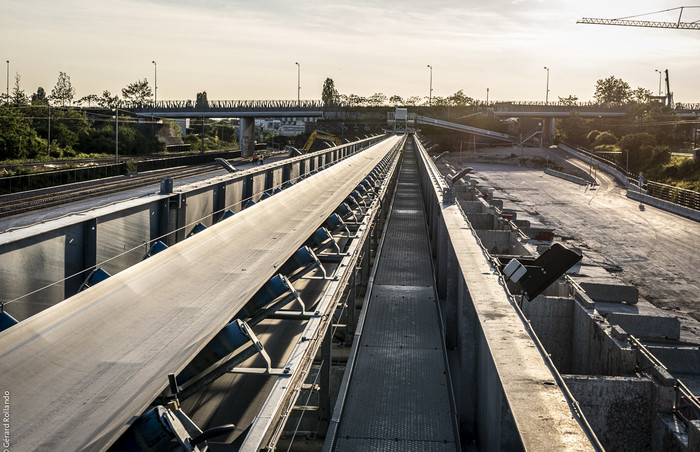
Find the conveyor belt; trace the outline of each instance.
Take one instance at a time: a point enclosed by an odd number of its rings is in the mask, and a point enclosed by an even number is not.
[[[450,451],[459,450],[444,353],[424,215],[421,198],[415,156],[409,144],[402,165],[395,197],[361,337],[336,436],[335,451]]]
[[[192,358],[235,314],[252,295],[327,217],[400,139],[392,137],[198,234],[7,330],[0,334],[0,390],[10,393],[12,450],[103,450],[128,427],[128,422],[141,412],[167,385],[167,374],[179,372]]]

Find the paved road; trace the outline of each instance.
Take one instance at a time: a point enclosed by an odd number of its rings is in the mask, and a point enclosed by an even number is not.
[[[624,191],[609,174],[598,173],[597,177],[600,187],[590,189],[544,174],[542,170],[530,168],[491,163],[470,162],[467,157],[463,162],[475,168],[474,176],[483,180],[485,185],[493,187],[500,193],[494,194],[519,205],[523,210],[546,226],[555,228],[556,234],[584,250],[584,258],[603,266],[625,282],[637,286],[642,297],[658,307],[673,311],[683,322],[682,331],[700,333],[700,284],[698,268],[700,264],[700,223],[648,206],[641,208],[638,202],[626,198]],[[587,169],[585,164],[578,162]]]

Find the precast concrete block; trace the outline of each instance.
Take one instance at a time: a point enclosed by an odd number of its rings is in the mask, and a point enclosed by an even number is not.
[[[571,275],[573,280],[582,287],[586,291],[587,295],[595,301],[608,302],[624,302],[630,304],[634,304],[638,302],[639,294],[638,288],[624,283],[600,266],[582,265],[577,274]]]
[[[608,322],[613,325],[619,325],[628,333],[640,338],[649,339],[663,338],[676,340],[680,339],[680,322],[678,318],[645,302],[633,305],[605,302],[596,302],[596,308],[602,315],[606,317]]]

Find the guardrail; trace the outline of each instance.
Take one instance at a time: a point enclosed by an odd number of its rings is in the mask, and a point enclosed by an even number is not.
[[[653,181],[646,181],[645,186],[647,195],[673,204],[695,210],[700,210],[700,192],[686,189]],[[594,153],[580,146],[562,142],[563,145],[567,146],[588,157],[605,164],[613,168],[618,171],[626,177],[628,185],[635,185],[637,181],[633,173],[627,171],[616,162]]]
[[[700,399],[692,393],[688,387],[680,380],[672,376],[675,381],[674,388],[675,393],[674,412],[687,427],[691,421],[700,419]],[[628,342],[639,351],[641,356],[651,365],[662,369],[670,374],[666,366],[633,335],[628,335]]]
[[[647,194],[656,198],[692,209],[696,210],[700,210],[700,192],[695,191],[652,181],[648,181],[646,185],[647,187]]]

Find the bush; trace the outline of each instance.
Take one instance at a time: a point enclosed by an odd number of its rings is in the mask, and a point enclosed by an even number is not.
[[[607,132],[602,132],[597,135],[594,140],[593,144],[597,146],[602,145],[612,145],[617,144],[618,140],[613,133]]]
[[[593,130],[589,132],[586,138],[589,144],[593,144],[598,136],[599,134],[600,136],[601,132],[597,130]]]

